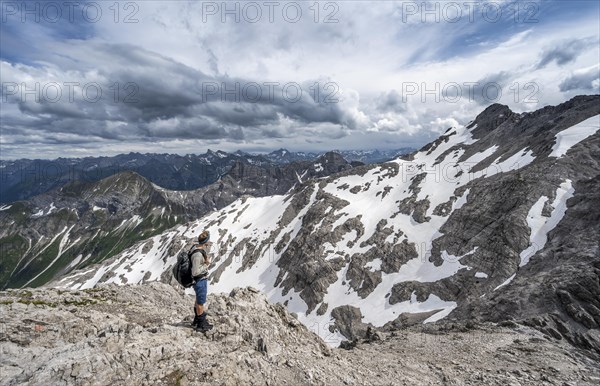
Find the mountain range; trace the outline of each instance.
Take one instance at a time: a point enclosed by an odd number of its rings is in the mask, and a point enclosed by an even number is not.
[[[144,154],[136,153],[122,154],[111,157],[61,158],[53,160],[38,159],[0,160],[0,202],[5,204],[20,200],[25,200],[75,181],[95,182],[121,172],[132,171],[142,176],[160,187],[171,190],[195,190],[212,184],[228,172],[235,163],[240,162],[262,167],[276,167],[299,161],[315,161],[326,153],[306,152],[292,152],[285,149],[280,149],[270,153],[262,154],[252,154],[240,151],[232,153],[209,150],[201,155],[189,154],[184,156],[173,154]],[[373,163],[386,161],[415,150],[409,147],[395,150],[369,150],[335,151],[349,162]]]
[[[312,161],[297,161],[280,165],[251,163],[247,159],[235,160],[225,174],[212,184],[195,190],[185,191],[174,191],[161,188],[135,172],[121,172],[94,182],[74,181],[29,199],[0,206],[0,250],[2,254],[0,261],[0,288],[42,285],[59,275],[100,262],[117,254],[137,242],[159,234],[177,224],[182,224],[197,219],[210,212],[225,207],[241,197],[247,196],[258,197],[285,193],[305,180],[322,177],[353,168],[352,164],[345,161],[338,153],[327,153]]]
[[[491,105],[464,127],[454,127],[418,151],[385,163],[357,166],[313,178],[299,177],[290,189],[260,196],[242,196],[194,221],[182,223],[138,242],[97,265],[87,266],[51,281],[50,286],[71,289],[85,289],[112,283],[123,285],[159,281],[173,284],[171,269],[177,254],[203,229],[211,230],[214,260],[210,268],[210,292],[229,292],[236,287],[253,286],[265,294],[269,301],[282,303],[307,326],[318,325],[316,333],[324,339],[353,340],[364,338],[370,329],[391,330],[412,325],[447,320],[521,324],[534,327],[550,339],[565,340],[579,347],[600,353],[600,195],[600,96],[580,96],[557,106],[549,106],[530,113],[515,113],[502,104]]]

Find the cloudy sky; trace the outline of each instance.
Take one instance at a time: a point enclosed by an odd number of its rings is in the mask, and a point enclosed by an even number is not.
[[[365,1],[311,2],[233,2],[142,1],[114,3],[110,1],[81,2],[76,6],[58,2],[2,2],[0,49],[2,93],[0,158],[49,158],[138,152],[202,153],[209,149],[267,151],[283,147],[293,150],[355,149],[420,147],[451,126],[466,124],[488,105],[496,102],[506,104],[516,111],[529,111],[567,100],[576,95],[600,92],[599,1],[503,1],[462,1],[420,2]]]

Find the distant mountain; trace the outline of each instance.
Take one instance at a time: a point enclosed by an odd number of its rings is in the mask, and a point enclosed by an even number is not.
[[[213,183],[228,172],[234,164],[240,162],[261,167],[275,167],[293,162],[315,160],[325,153],[313,153],[291,152],[281,149],[265,155],[245,153],[241,151],[231,153],[209,150],[201,155],[145,154],[135,153],[123,154],[111,157],[61,158],[54,160],[36,160],[22,159],[14,161],[0,161],[0,202],[5,204],[20,200],[25,200],[42,193],[58,188],[75,181],[94,182],[121,172],[132,171],[163,188],[171,190],[192,190],[201,188]],[[357,161],[364,163],[378,162],[390,159],[403,152],[409,152],[410,148],[397,151],[387,152],[338,152],[350,162]]]
[[[416,149],[407,147],[393,150],[335,150],[335,152],[339,154],[345,159],[350,162],[360,162],[364,164],[382,163],[396,158],[403,155],[409,154],[415,151]],[[320,153],[312,152],[293,152],[286,149],[281,149],[262,155],[268,160],[279,164],[297,161],[310,160],[314,159],[321,155]]]
[[[354,150],[338,151],[344,158],[350,162],[357,161],[366,164],[371,164],[387,162],[402,156],[407,155],[416,151],[417,150],[416,149],[407,147],[393,150]]]
[[[293,152],[283,148],[266,154],[261,154],[270,161],[281,164],[282,163],[288,163],[296,161],[303,161],[315,159],[318,155],[318,153],[310,152]]]
[[[99,266],[75,272],[51,285],[76,289],[88,288],[104,283],[142,283],[149,280],[173,281],[170,270],[180,249],[206,227],[214,234],[214,256],[210,277],[212,292],[228,292],[235,287],[251,285],[263,291],[272,302],[282,302],[307,326],[328,326],[317,331],[322,337],[341,336],[351,340],[365,337],[370,328],[392,329],[410,324],[435,322],[441,319],[519,323],[539,329],[548,339],[563,340],[600,354],[600,96],[580,96],[558,106],[549,106],[534,112],[519,114],[498,103],[487,108],[466,127],[454,127],[414,154],[385,163],[351,168],[323,178],[302,179],[288,194],[256,198],[244,197],[204,217],[142,241]]]
[[[0,161],[0,171],[3,183],[0,189],[0,203],[8,203],[18,200],[23,200],[75,181],[94,182],[124,171],[133,171],[165,189],[178,190],[194,190],[208,185],[218,180],[222,175],[226,174],[235,162],[242,161],[261,166],[272,166],[273,162],[267,160],[262,156],[209,150],[205,154],[197,155],[148,154],[132,153],[119,155],[112,157],[62,158],[54,160],[34,160],[24,159],[13,161]]]
[[[0,262],[0,288],[41,285],[58,275],[108,259],[140,240],[146,239],[178,224],[195,220],[212,211],[226,206],[243,196],[263,197],[267,195],[282,194],[310,179],[322,177],[352,168],[352,166],[336,153],[328,153],[313,161],[294,162],[280,166],[258,162],[252,164],[245,158],[235,161],[228,172],[217,181],[205,187],[190,191],[174,191],[161,188],[135,172],[121,172],[95,182],[76,181],[24,201],[18,201],[0,207],[0,249],[3,253]],[[223,160],[229,156],[225,153],[221,153]]]

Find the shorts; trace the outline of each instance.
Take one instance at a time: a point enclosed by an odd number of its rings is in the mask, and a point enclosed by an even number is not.
[[[197,280],[193,287],[196,295],[196,303],[200,305],[204,305],[206,303],[207,289],[207,281],[204,277],[204,279]]]

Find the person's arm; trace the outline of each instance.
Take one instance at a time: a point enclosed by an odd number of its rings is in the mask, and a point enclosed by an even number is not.
[[[203,267],[204,263],[204,258],[203,254],[199,251],[195,251],[191,256],[192,270],[192,277],[196,277],[200,275],[205,271],[205,267]]]
[[[210,252],[212,248],[212,243],[209,242],[205,247],[204,249],[205,253],[205,264],[208,266],[206,267],[210,266],[210,265],[212,261]]]

